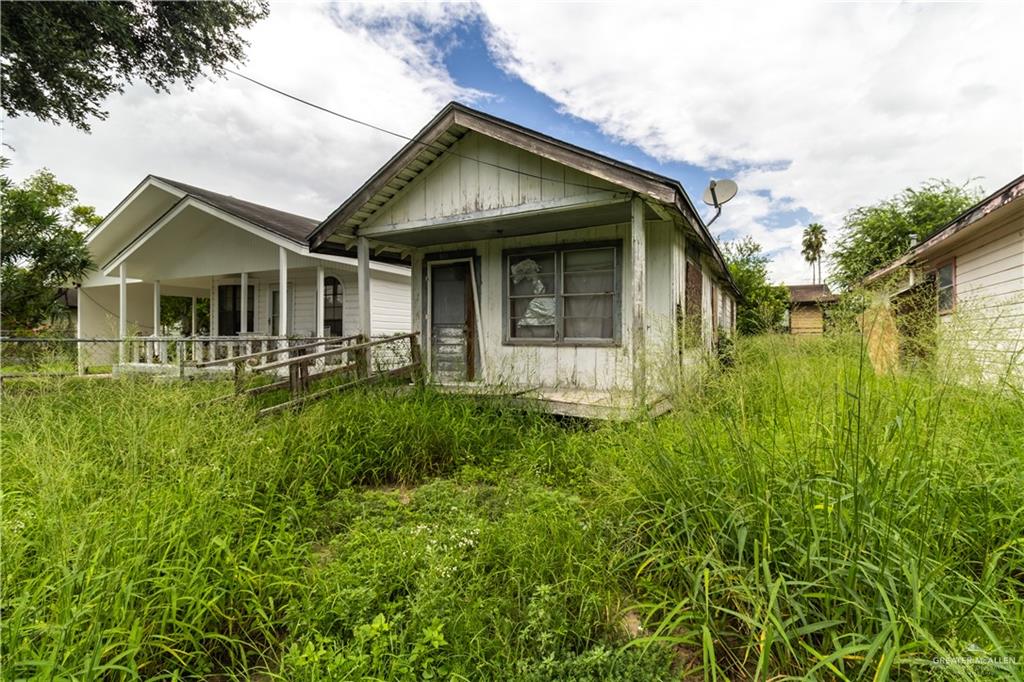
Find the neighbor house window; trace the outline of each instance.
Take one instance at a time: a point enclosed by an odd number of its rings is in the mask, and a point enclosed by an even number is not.
[[[941,314],[947,314],[953,312],[956,302],[955,273],[955,260],[952,260],[936,269],[935,283],[936,287],[938,303],[938,312]]]
[[[329,336],[343,336],[343,292],[341,284],[338,278],[333,276],[327,276],[324,280],[324,325]]]
[[[571,245],[504,252],[504,270],[506,293],[505,338],[508,343],[595,345],[613,343],[619,339],[619,301],[621,285],[620,246],[616,244]]]

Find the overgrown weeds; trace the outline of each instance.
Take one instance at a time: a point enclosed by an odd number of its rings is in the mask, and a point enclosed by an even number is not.
[[[225,387],[129,380],[7,385],[3,413],[3,668],[8,678],[212,677],[249,679],[256,671],[286,679],[396,679],[649,680],[698,675],[746,680],[788,675],[824,679],[1014,676],[1024,630],[1024,405],[920,376],[875,376],[855,340],[762,338],[737,342],[735,368],[712,378],[701,392],[658,421],[577,429],[503,405],[418,390],[387,389],[340,395],[296,413],[259,421],[250,402],[194,406]]]

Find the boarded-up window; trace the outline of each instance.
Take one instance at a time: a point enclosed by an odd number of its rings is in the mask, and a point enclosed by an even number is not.
[[[686,274],[684,340],[687,345],[693,345],[699,343],[701,338],[702,316],[702,285],[703,279],[700,266],[687,258],[686,263]]]

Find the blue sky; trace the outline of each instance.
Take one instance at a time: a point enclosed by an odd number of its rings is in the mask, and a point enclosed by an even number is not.
[[[772,256],[770,274],[777,282],[808,282],[811,270],[800,255],[800,232],[811,219],[824,223],[833,244],[848,210],[880,200],[935,176],[960,182],[976,177],[983,188],[999,187],[1024,169],[1024,82],[1019,75],[1019,27],[1024,20],[1024,4],[800,3],[645,3],[640,13],[633,3],[483,2],[471,4],[271,3],[270,16],[247,32],[250,45],[240,71],[326,107],[408,134],[418,131],[446,102],[455,99],[567,141],[680,180],[697,205],[709,178],[734,177],[741,190],[712,228],[724,240],[750,235]],[[22,118],[3,122],[14,179],[46,167],[78,188],[81,200],[106,213],[149,172],[315,218],[325,217],[400,147],[400,141],[311,109],[236,78],[214,78],[159,94],[138,83],[104,102],[110,117],[94,123],[92,133]]]
[[[458,85],[485,93],[489,96],[473,102],[473,107],[608,156],[679,180],[698,208],[705,209],[700,199],[710,180],[731,176],[727,169],[713,169],[678,161],[660,161],[636,146],[616,139],[604,133],[596,124],[564,112],[556,102],[501,68],[494,60],[485,37],[487,26],[485,19],[479,14],[472,15],[436,30],[421,26],[440,54],[445,68]],[[761,219],[766,226],[810,222],[812,218],[808,210],[799,208],[794,210],[773,210]],[[715,232],[721,239],[732,239],[740,235],[736,229]],[[708,220],[714,214],[708,208],[705,213]],[[768,196],[771,192],[760,190],[761,195]],[[743,168],[743,164],[737,164],[735,170]]]

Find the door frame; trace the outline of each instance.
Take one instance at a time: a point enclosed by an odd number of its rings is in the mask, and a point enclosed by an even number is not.
[[[476,332],[474,346],[471,350],[475,357],[479,357],[479,370],[474,373],[478,376],[468,381],[475,381],[485,374],[485,366],[482,325],[479,296],[476,277],[476,270],[473,256],[424,261],[426,268],[426,309],[424,319],[424,336],[426,340],[424,356],[427,368],[432,371],[432,274],[433,266],[442,266],[468,262],[475,321],[474,327]]]
[[[273,313],[273,302],[274,294],[280,291],[280,283],[270,282],[267,286],[267,324],[269,336],[278,336]],[[295,308],[294,304],[295,286],[291,280],[287,280],[286,298],[288,299],[285,303],[288,313],[288,328],[286,331],[286,336],[292,336],[295,328],[294,314]]]

